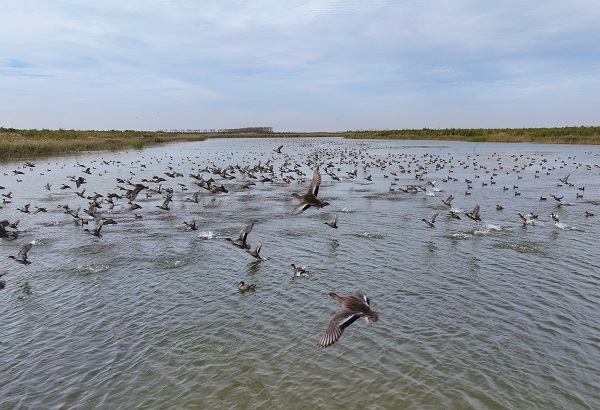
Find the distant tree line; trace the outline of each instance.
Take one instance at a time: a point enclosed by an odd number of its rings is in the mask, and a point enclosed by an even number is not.
[[[242,128],[237,128],[215,129],[172,129],[158,130],[164,132],[176,133],[193,134],[204,134],[227,133],[273,133],[273,127],[246,127]]]

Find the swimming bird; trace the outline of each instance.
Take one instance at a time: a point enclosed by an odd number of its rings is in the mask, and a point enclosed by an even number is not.
[[[334,215],[334,219],[330,222],[326,222],[324,223],[332,228],[337,229],[338,227],[337,223],[338,219],[337,215]]]
[[[357,291],[354,295],[340,296],[332,292],[327,295],[338,301],[342,309],[335,314],[330,321],[328,326],[317,345],[322,348],[328,347],[335,343],[341,337],[344,330],[358,319],[364,316],[366,323],[373,323],[378,321],[378,312],[371,309],[369,297]]]
[[[28,265],[32,262],[28,261],[27,254],[29,252],[32,247],[32,243],[27,243],[22,246],[19,252],[16,257],[12,255],[8,257],[12,259],[19,263],[20,263],[24,265]]]
[[[555,223],[559,223],[559,218],[557,214],[553,213],[551,213],[550,216]]]
[[[6,284],[6,282],[4,280],[0,279],[0,290],[5,288]],[[0,273],[0,278],[7,273],[5,271],[4,273]]]
[[[438,212],[434,214],[429,220],[424,218],[421,220],[423,221],[431,228],[435,228],[435,225],[434,225],[436,217],[439,215],[439,212]]]
[[[250,284],[243,282],[245,281],[240,281],[238,285],[238,288],[240,292],[243,292],[256,289],[256,285],[254,284]]]
[[[247,242],[247,237],[248,235],[251,231],[255,222],[256,221],[252,221],[252,222],[244,227],[240,232],[237,240],[234,240],[230,238],[226,238],[227,241],[240,248],[244,249],[248,249],[251,247],[250,246]]]
[[[264,259],[260,256],[260,252],[262,247],[262,242],[259,241],[257,244],[255,249],[253,250],[247,250],[247,252],[257,260],[262,260]]]
[[[293,193],[292,196],[300,201],[300,204],[296,206],[292,213],[294,215],[300,214],[312,206],[319,208],[329,205],[329,203],[324,201],[319,200],[317,197],[321,181],[321,176],[317,168],[316,168],[312,179],[310,185],[306,194],[302,195],[296,194],[298,193]]]
[[[294,271],[294,276],[308,276],[309,272],[309,271],[303,268],[292,263],[291,266],[293,267]]]
[[[193,230],[194,231],[198,229],[196,226],[196,221],[189,222],[184,221],[183,223],[187,226],[189,230]]]
[[[497,204],[496,206],[496,210],[499,211],[503,210],[505,208],[503,207],[502,206]]]
[[[594,213],[587,211],[585,211],[584,215],[585,217],[589,217],[594,216]]]

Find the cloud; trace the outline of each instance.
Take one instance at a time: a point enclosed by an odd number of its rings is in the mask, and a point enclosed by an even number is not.
[[[336,130],[355,128],[453,127],[486,126],[527,126],[524,120],[513,120],[516,106],[531,112],[530,123],[553,125],[595,124],[596,118],[586,107],[597,103],[596,90],[600,56],[599,33],[600,8],[592,1],[546,1],[485,3],[449,1],[340,0],[178,1],[147,0],[87,2],[65,0],[53,2],[8,0],[0,5],[3,23],[0,27],[0,101],[7,109],[0,113],[0,125],[21,127],[106,128],[210,128],[264,125],[285,131]],[[544,112],[533,108],[536,104],[556,110]],[[160,116],[143,114],[161,112]]]

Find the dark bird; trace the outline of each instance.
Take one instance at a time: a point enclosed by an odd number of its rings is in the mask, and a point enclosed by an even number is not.
[[[16,209],[24,213],[29,213],[30,204],[26,204],[21,207],[20,207]]]
[[[300,201],[300,204],[296,206],[292,213],[292,214],[296,215],[301,213],[312,206],[319,208],[329,205],[330,203],[319,200],[317,197],[321,181],[321,176],[317,168],[315,171],[309,187],[307,193],[303,195],[293,193],[292,196]]]
[[[251,247],[250,246],[247,242],[247,237],[248,235],[251,231],[255,222],[253,220],[252,222],[244,227],[240,232],[237,240],[234,240],[230,238],[225,239],[234,245],[243,249],[248,249]]]
[[[455,198],[451,195],[450,195],[444,200],[442,200],[443,203],[448,206],[451,206],[451,201]]]
[[[473,211],[465,213],[466,216],[475,221],[481,221],[479,213],[480,209],[480,205],[476,205],[473,210]]]
[[[168,206],[169,204],[172,200],[172,194],[169,193],[166,197],[162,205],[158,206],[157,207],[163,210],[170,210],[170,208]]]
[[[12,255],[8,257],[24,265],[28,265],[32,262],[30,262],[27,257],[28,250],[29,252],[32,247],[32,243],[27,243],[22,246],[19,252],[16,257]]]
[[[102,218],[97,218],[96,221],[96,225],[94,229],[92,230],[86,228],[83,230],[95,236],[100,237],[102,236],[100,232],[104,224],[104,219]]]
[[[147,189],[148,187],[142,184],[139,183],[134,185],[134,187],[128,195],[126,195],[130,202],[134,202],[138,195],[143,189]]]
[[[557,214],[553,213],[551,213],[550,216],[555,223],[559,223],[559,218]]]
[[[332,318],[326,330],[320,339],[317,345],[322,348],[330,346],[336,342],[341,337],[344,330],[358,319],[364,316],[366,323],[373,323],[378,321],[378,313],[371,309],[369,298],[365,295],[359,292],[352,295],[340,296],[333,292],[328,294],[328,296],[338,301],[342,308]]]
[[[248,250],[247,252],[257,260],[262,260],[264,259],[260,256],[260,252],[262,247],[262,242],[259,241],[257,244],[255,249],[253,250]]]
[[[500,211],[504,209],[502,206],[497,204],[496,206],[496,210],[499,211]]]
[[[281,153],[281,149],[283,148],[283,145],[281,145],[276,149],[272,151],[276,153]]]
[[[451,210],[449,214],[449,216],[455,219],[459,219],[459,220],[461,219],[458,213],[454,211]]]
[[[565,196],[558,197],[553,194],[550,194],[550,196],[552,196],[557,202],[561,203],[563,202],[561,202],[564,197]]]
[[[256,289],[256,285],[254,284],[250,284],[243,282],[245,281],[240,281],[238,285],[238,288],[240,292],[243,292]]]
[[[337,223],[338,219],[337,215],[334,215],[334,219],[330,222],[326,222],[324,223],[332,228],[337,229],[338,227]]]
[[[429,220],[424,218],[421,220],[423,221],[431,228],[435,228],[435,225],[434,225],[436,217],[439,215],[439,211],[438,213],[435,213]]]
[[[196,221],[189,222],[189,223],[184,221],[184,223],[189,229],[194,231],[198,229],[196,226]]]
[[[309,271],[303,268],[292,263],[291,266],[293,267],[294,271],[294,276],[308,276],[309,272]]]
[[[198,191],[194,193],[191,198],[186,198],[186,202],[187,201],[195,203],[199,203],[199,196],[200,192]]]

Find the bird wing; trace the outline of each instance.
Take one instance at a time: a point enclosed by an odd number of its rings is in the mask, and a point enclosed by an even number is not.
[[[435,220],[439,214],[439,212],[435,213],[431,218],[431,223],[434,223],[435,221]]]
[[[296,215],[300,214],[306,210],[307,209],[311,207],[311,204],[301,203],[300,204],[296,206],[292,212],[292,215]]]
[[[321,176],[317,168],[315,171],[308,190],[308,193],[313,195],[316,197],[318,194],[319,188],[321,181]]]
[[[28,251],[32,248],[32,243],[28,243],[24,245],[23,245],[20,250],[17,256],[17,259],[26,260]]]
[[[321,337],[317,345],[322,348],[330,346],[336,342],[340,338],[343,333],[344,329],[346,328],[356,321],[360,316],[353,314],[350,310],[342,309],[333,316],[327,328],[324,333]]]
[[[242,229],[240,232],[238,239],[239,240],[243,242],[246,242],[247,236],[251,231],[253,227],[254,223],[254,221],[253,221]]]

